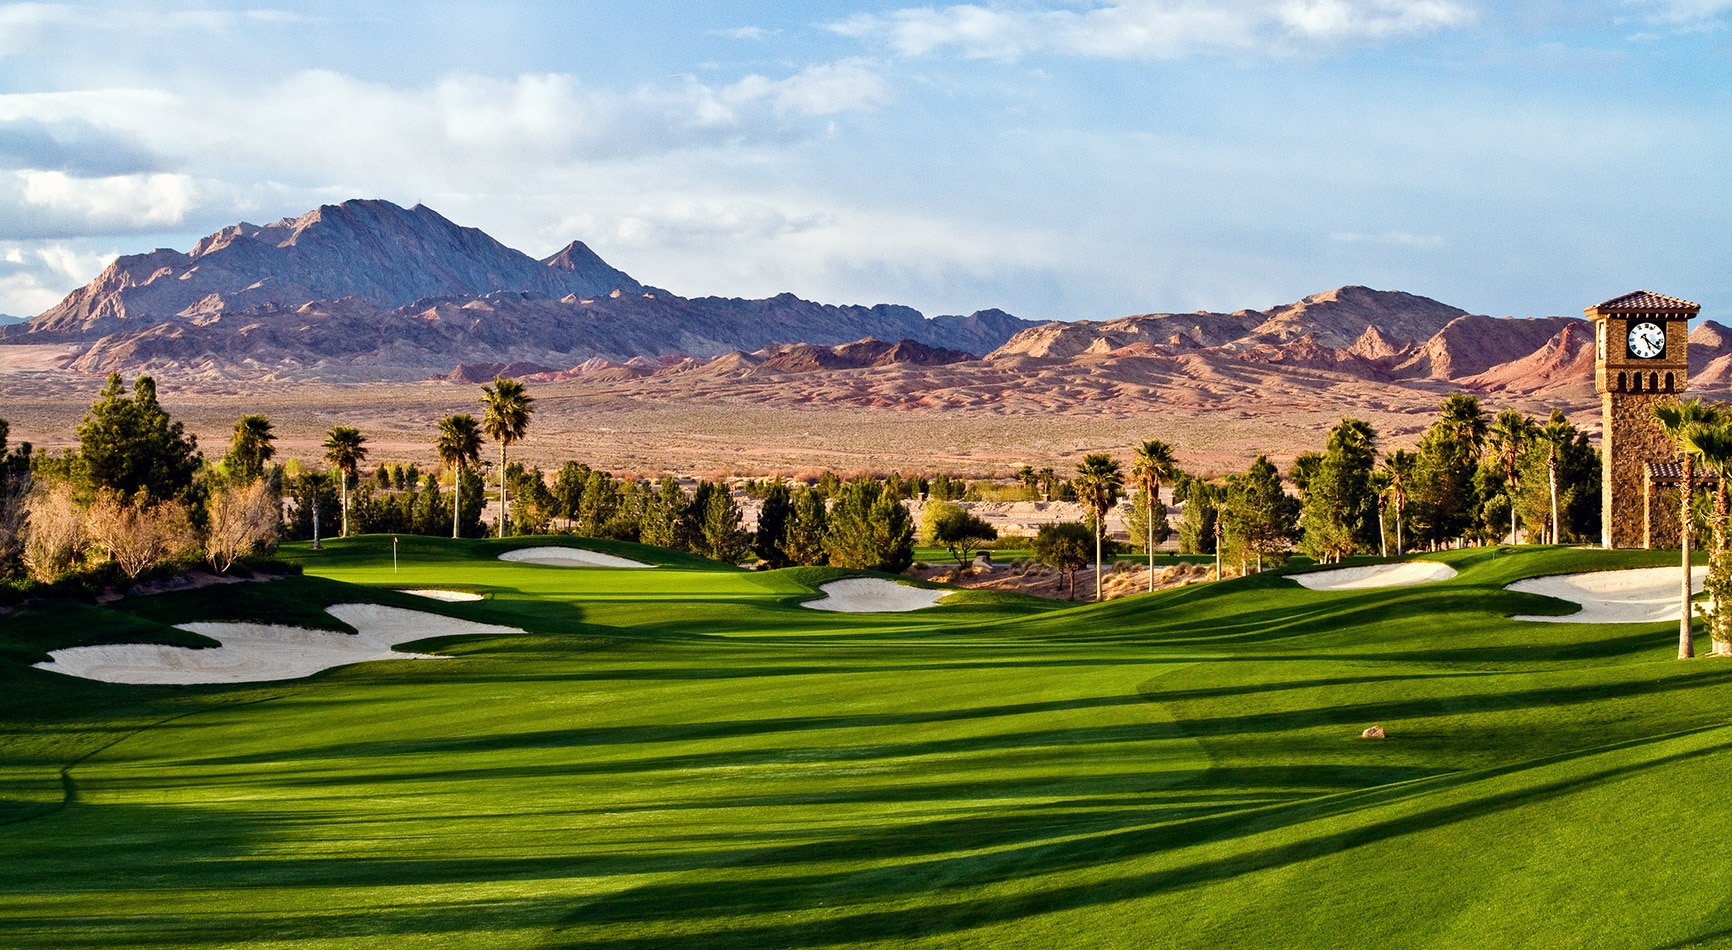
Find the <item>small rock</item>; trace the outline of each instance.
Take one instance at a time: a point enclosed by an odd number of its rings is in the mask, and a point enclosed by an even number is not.
[[[1386,738],[1385,733],[1381,726],[1374,726],[1367,729],[1362,732],[1361,738],[1374,739],[1382,739]]]

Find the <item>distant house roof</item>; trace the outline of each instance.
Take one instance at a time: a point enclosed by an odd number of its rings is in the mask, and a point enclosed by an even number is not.
[[[1678,485],[1682,480],[1682,462],[1674,461],[1652,462],[1646,464],[1646,476],[1651,482],[1661,485]],[[1699,486],[1715,484],[1717,479],[1710,471],[1705,471],[1703,466],[1699,464],[1693,467],[1692,483]]]
[[[1667,312],[1695,314],[1700,311],[1700,305],[1689,301],[1654,293],[1644,290],[1638,290],[1600,303],[1588,309],[1589,313],[1633,312],[1644,313]]]

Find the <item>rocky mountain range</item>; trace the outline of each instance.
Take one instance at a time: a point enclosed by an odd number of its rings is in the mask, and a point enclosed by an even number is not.
[[[22,325],[0,327],[0,370],[9,352],[31,354],[16,364],[93,374],[146,371],[185,381],[478,381],[502,374],[708,397],[886,406],[1073,407],[1128,394],[1166,403],[1225,404],[1286,394],[1359,393],[1379,405],[1430,404],[1438,393],[1455,388],[1585,406],[1591,402],[1591,326],[1575,317],[1501,318],[1474,314],[1423,296],[1350,285],[1263,310],[1142,314],[1110,320],[1034,323],[997,310],[929,318],[907,306],[822,305],[787,294],[765,299],[682,297],[635,280],[577,241],[539,261],[421,205],[406,209],[381,200],[353,200],[266,225],[236,224],[200,240],[187,253],[165,249],[120,258],[89,284]],[[1732,332],[1708,320],[1691,332],[1693,389],[1725,389],[1732,374]]]
[[[199,240],[188,253],[165,249],[119,258],[92,282],[24,324],[0,330],[0,344],[70,344],[69,368],[94,374],[120,368],[208,378],[361,380],[424,379],[469,362],[574,366],[595,358],[619,361],[675,355],[709,357],[781,343],[841,344],[869,336],[979,353],[991,350],[1030,324],[997,310],[929,319],[907,306],[825,306],[786,294],[763,300],[709,297],[687,299],[643,284],[605,262],[577,240],[551,257],[539,261],[421,205],[407,209],[380,200],[352,200],[263,226],[240,223]]]

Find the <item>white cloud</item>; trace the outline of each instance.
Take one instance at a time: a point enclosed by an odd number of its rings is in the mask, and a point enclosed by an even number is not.
[[[1711,25],[1732,11],[1732,0],[1626,0],[1626,4],[1647,10],[1649,22],[1680,27],[1701,27]]]
[[[1176,59],[1202,52],[1251,49],[1280,50],[1301,42],[1371,40],[1426,33],[1464,25],[1474,20],[1473,10],[1452,0],[1238,0],[1234,2],[1201,2],[1197,0],[1123,0],[1076,9],[986,6],[974,4],[905,8],[886,14],[860,14],[830,26],[834,32],[883,44],[904,56],[921,56],[951,48],[974,58],[1011,59],[1038,52],[1125,59]]]
[[[96,251],[86,242],[46,241],[42,242],[0,242],[0,311],[15,316],[32,316],[54,305],[72,288],[88,281],[118,256],[114,251]]]
[[[304,17],[293,12],[263,9],[234,12],[215,9],[172,9],[144,3],[131,2],[109,5],[32,3],[0,4],[0,58],[33,52],[48,47],[51,37],[61,41],[91,32],[120,33],[139,38],[169,36],[190,32],[225,34],[246,23],[280,24],[305,21]]]
[[[762,41],[780,32],[757,26],[745,26],[736,28],[715,31],[715,35],[733,39],[753,41]]]
[[[184,175],[165,173],[78,177],[59,171],[25,170],[0,173],[0,220],[5,222],[0,238],[37,238],[158,231],[178,227],[198,200],[192,179]]]
[[[1446,241],[1441,235],[1417,235],[1402,231],[1387,231],[1377,234],[1367,234],[1352,232],[1333,233],[1329,237],[1333,242],[1348,244],[1365,244],[1422,248],[1433,248],[1442,247]]]

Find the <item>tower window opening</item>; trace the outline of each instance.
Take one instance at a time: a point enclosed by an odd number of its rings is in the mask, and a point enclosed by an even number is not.
[[[1648,385],[1648,392],[1654,392],[1658,391],[1659,378],[1657,372],[1652,372],[1649,374]]]
[[[1673,392],[1675,384],[1674,374],[1672,372],[1668,372],[1665,376],[1665,392]]]
[[[1616,391],[1622,392],[1627,390],[1627,374],[1623,372],[1620,372],[1617,378]]]
[[[1632,385],[1631,392],[1641,392],[1642,377],[1640,373],[1635,373],[1632,378]]]

